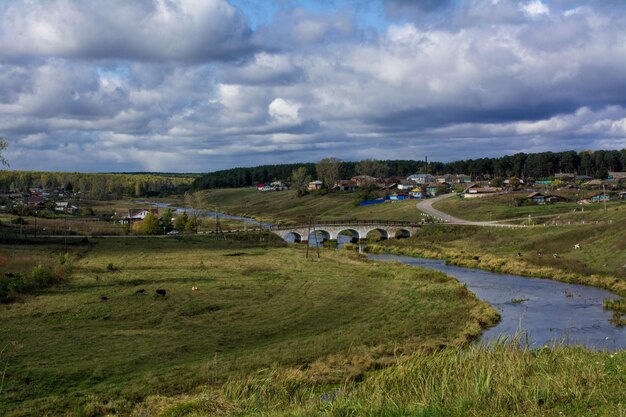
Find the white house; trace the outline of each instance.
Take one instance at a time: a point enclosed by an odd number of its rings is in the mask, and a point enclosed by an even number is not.
[[[432,183],[436,181],[436,179],[433,175],[429,174],[415,174],[408,176],[406,179],[410,181],[413,181],[418,184],[422,185],[428,183]]]

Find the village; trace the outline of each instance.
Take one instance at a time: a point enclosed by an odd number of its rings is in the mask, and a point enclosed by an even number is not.
[[[383,196],[374,199],[361,201],[358,205],[365,205],[411,199],[423,199],[453,192],[463,198],[477,198],[513,192],[525,192],[529,194],[518,197],[519,205],[532,204],[541,205],[569,201],[575,201],[580,204],[598,203],[618,199],[626,200],[626,172],[609,172],[607,180],[595,179],[589,176],[564,173],[558,173],[550,178],[524,180],[513,177],[507,179],[495,178],[489,181],[477,181],[467,174],[455,174],[435,175],[420,173],[404,177],[396,176],[385,178],[380,178],[364,175],[358,175],[348,179],[336,180],[329,189],[333,192],[352,193],[363,189],[378,190]],[[289,190],[291,185],[286,181],[278,180],[270,183],[257,184],[257,190],[261,192]],[[311,192],[328,192],[323,181],[316,180],[308,183],[307,190]],[[572,190],[579,190],[598,191],[581,199],[572,198]]]

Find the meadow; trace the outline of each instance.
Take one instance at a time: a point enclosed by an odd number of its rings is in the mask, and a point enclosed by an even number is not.
[[[558,218],[561,222],[574,221],[580,221],[599,218],[609,219],[616,218],[614,211],[623,211],[619,216],[623,217],[626,210],[626,203],[622,200],[614,200],[607,203],[607,213],[604,212],[604,204],[598,203],[581,205],[576,203],[575,200],[588,197],[595,193],[589,189],[578,192],[559,192],[555,193],[573,201],[568,201],[542,205],[531,204],[523,205],[517,205],[518,201],[530,195],[529,191],[511,193],[480,198],[465,199],[460,197],[444,199],[435,203],[432,207],[459,218],[474,221],[487,221],[519,219],[522,223],[527,222],[528,216],[531,216],[531,224],[550,222]],[[547,192],[543,194],[551,194]]]
[[[63,282],[22,295],[16,301],[0,305],[1,362],[6,368],[0,392],[0,415],[13,416],[42,415],[134,415],[154,397],[170,398],[162,406],[199,389],[222,389],[231,381],[244,381],[269,370],[301,372],[312,386],[324,389],[363,379],[367,373],[393,365],[398,357],[418,351],[433,352],[447,346],[461,346],[477,338],[483,327],[496,323],[497,313],[451,278],[442,274],[391,263],[375,263],[348,252],[322,251],[321,259],[305,259],[304,247],[284,247],[280,242],[258,241],[256,234],[248,242],[220,241],[197,237],[175,238],[122,238],[92,239],[88,245],[70,248],[67,258],[72,270]],[[24,258],[53,267],[64,247],[4,245],[0,249],[6,259]],[[28,263],[4,263],[2,272],[27,273]],[[166,289],[166,297],[156,296],[155,289]]]

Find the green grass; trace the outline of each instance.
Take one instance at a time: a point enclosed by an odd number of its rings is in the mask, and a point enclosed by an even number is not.
[[[584,349],[559,347],[532,350],[522,347],[515,341],[500,343],[492,348],[476,345],[469,348],[449,348],[433,353],[421,352],[396,357],[395,365],[382,370],[368,373],[361,382],[349,382],[331,387],[320,387],[313,382],[307,369],[274,369],[252,375],[245,379],[232,379],[219,389],[206,388],[190,396],[173,397],[153,396],[135,410],[135,415],[182,416],[264,416],[268,417],[289,416],[430,416],[609,416],[622,417],[626,411],[626,352],[590,352]]]
[[[240,188],[236,189],[220,189],[201,192],[206,208],[217,209],[222,212],[250,217],[278,223],[308,222],[310,215],[321,221],[340,219],[421,221],[422,215],[415,207],[415,200],[390,202],[361,207],[356,205],[359,201],[357,193],[330,193],[326,195],[312,194],[300,197],[293,191],[271,192],[260,192],[253,188]]]
[[[478,300],[454,280],[442,274],[391,263],[375,263],[347,253],[324,251],[320,261],[305,259],[303,248],[267,247],[265,242],[251,243],[220,242],[198,238],[172,239],[128,239],[100,239],[74,263],[74,272],[70,281],[26,297],[22,302],[0,305],[0,349],[9,345],[0,360],[9,365],[0,397],[0,415],[103,415],[109,413],[129,415],[134,407],[150,396],[176,396],[194,391],[198,386],[220,387],[226,380],[246,378],[262,369],[308,369],[312,383],[319,386],[360,379],[369,371],[394,363],[394,356],[408,354],[416,349],[434,350],[444,346],[465,344],[479,335],[481,328],[496,321],[496,311]],[[154,297],[156,288],[167,289],[167,297]]]
[[[474,221],[481,221],[519,219],[524,223],[530,214],[532,224],[543,223],[554,219],[540,220],[541,216],[560,216],[561,223],[567,223],[567,221],[578,221],[589,220],[593,218],[600,217],[608,220],[615,217],[626,217],[626,202],[618,200],[608,202],[607,206],[609,210],[605,213],[603,204],[599,203],[594,204],[580,205],[575,202],[564,202],[542,205],[532,205],[516,206],[516,200],[527,196],[530,192],[519,192],[508,194],[469,199],[461,198],[452,198],[444,199],[435,203],[432,207],[459,218]],[[567,196],[576,199],[577,195]],[[616,211],[621,213],[615,214]]]

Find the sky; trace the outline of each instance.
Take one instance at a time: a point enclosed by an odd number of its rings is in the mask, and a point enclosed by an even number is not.
[[[9,144],[3,155],[15,170],[106,172],[152,171],[171,172],[208,172],[232,167],[315,161],[331,156],[348,161],[367,159],[403,159],[447,161],[529,152],[626,148],[626,0],[133,0],[1,0],[0,5],[0,134]]]

